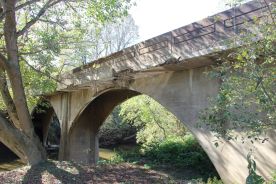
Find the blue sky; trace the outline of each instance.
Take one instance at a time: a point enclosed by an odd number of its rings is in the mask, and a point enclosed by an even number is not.
[[[217,13],[226,9],[225,4],[226,0],[136,0],[137,6],[131,8],[130,13],[133,17],[136,23],[139,27],[139,34],[140,38],[137,42],[148,39],[177,28],[202,19]]]

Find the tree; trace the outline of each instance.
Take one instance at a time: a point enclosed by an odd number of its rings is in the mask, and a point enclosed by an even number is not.
[[[118,21],[114,22],[110,22],[107,24],[94,26],[92,22],[84,24],[79,25],[79,29],[83,30],[83,34],[79,36],[79,41],[75,43],[72,43],[69,49],[64,50],[64,56],[62,59],[66,61],[69,61],[67,69],[80,66],[97,59],[108,55],[115,52],[119,51],[129,46],[135,42],[138,38],[138,28],[135,23],[131,15],[129,15]]]
[[[175,116],[162,106],[148,96],[143,95],[139,95],[128,100],[120,105],[120,110],[119,114],[123,123],[130,124],[137,128],[137,136],[136,134],[137,143],[143,144],[143,147],[151,146],[152,144],[164,141],[166,138],[173,137],[180,137],[186,135],[187,130],[179,120]]]
[[[260,139],[260,135],[263,135],[267,130],[276,128],[276,77],[275,58],[276,54],[275,45],[276,42],[275,7],[270,6],[268,13],[264,15],[265,18],[259,19],[255,19],[252,23],[256,24],[255,29],[240,32],[230,45],[232,47],[237,48],[232,50],[224,56],[219,59],[217,66],[213,66],[213,72],[209,73],[214,77],[219,78],[222,82],[217,97],[211,100],[210,107],[203,112],[201,120],[210,127],[212,131],[216,132],[218,136],[229,140],[238,138],[235,133],[236,129],[247,133],[239,138],[242,140],[249,138],[252,142],[256,140],[266,141],[266,138]],[[243,43],[241,47],[239,43]]]
[[[70,41],[78,41],[78,34],[82,33],[76,29],[78,21],[73,17],[80,12],[86,15],[83,19],[92,19],[95,23],[100,24],[113,20],[117,17],[126,15],[127,11],[132,4],[130,0],[109,0],[89,1],[85,2],[69,0],[1,0],[0,15],[0,24],[1,28],[0,35],[1,42],[0,65],[0,88],[2,99],[9,116],[8,120],[2,112],[0,115],[0,141],[2,142],[12,150],[23,160],[31,164],[35,164],[46,159],[45,151],[37,136],[35,135],[30,113],[28,109],[26,93],[29,91],[25,89],[24,84],[28,83],[28,78],[24,78],[21,71],[28,71],[31,69],[52,79],[51,73],[55,68],[53,63],[59,55],[61,50],[69,46]]]

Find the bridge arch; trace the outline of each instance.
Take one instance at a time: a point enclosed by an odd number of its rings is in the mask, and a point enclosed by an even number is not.
[[[70,145],[69,151],[69,159],[79,162],[91,163],[95,163],[98,159],[98,132],[100,127],[105,120],[115,107],[119,104],[130,98],[141,94],[142,93],[128,89],[125,88],[121,89],[110,89],[100,94],[93,99],[81,112],[74,121],[71,126],[69,130],[68,140]]]
[[[149,96],[150,95],[132,89],[124,88],[117,89],[113,88],[101,92],[87,104],[74,121],[71,126],[69,130],[68,137],[69,144],[68,153],[69,159],[77,162],[92,163],[96,163],[99,157],[98,132],[101,126],[109,115],[113,110],[116,106],[129,99],[136,96],[144,94]],[[194,129],[189,124],[185,123],[172,111],[171,111],[170,107],[165,106],[166,103],[160,99],[156,99],[151,96],[150,97],[155,100],[177,117],[193,134],[197,137],[194,133]],[[204,145],[201,145],[205,151]]]
[[[49,101],[45,100],[41,100],[34,108],[32,111],[31,115],[35,133],[36,133],[43,145],[47,149],[49,149],[48,141],[49,135],[50,126],[54,123],[57,124],[55,128],[55,132],[52,132],[54,137],[55,135],[57,138],[56,143],[54,143],[59,145],[60,135],[60,123],[57,117],[57,115],[54,108]]]
[[[118,89],[101,87],[101,92],[97,92],[93,89],[83,91],[84,95],[80,96],[83,92],[73,92],[69,94],[63,94],[64,96],[68,95],[66,99],[70,99],[68,103],[72,109],[82,103],[77,115],[75,115],[74,121],[68,121],[68,127],[69,133],[64,136],[66,140],[66,146],[63,147],[65,157],[62,159],[90,163],[96,162],[98,158],[98,128],[115,106],[129,98],[140,94],[144,94],[150,96],[166,108],[185,124],[187,128],[191,131],[207,154],[221,177],[227,183],[232,183],[234,177],[236,181],[244,181],[248,173],[246,156],[253,145],[249,142],[244,144],[221,139],[221,146],[217,147],[214,145],[214,141],[219,140],[206,128],[198,128],[197,123],[200,111],[207,107],[209,103],[208,99],[215,96],[219,88],[219,81],[208,78],[205,73],[209,69],[207,68],[199,68],[180,71],[175,71],[160,73],[157,72],[143,78],[137,78],[129,83],[127,87]],[[272,160],[275,154],[275,141],[269,141],[265,146],[260,143],[255,143],[256,148],[265,152],[256,153],[256,159],[259,170],[266,178],[271,177],[267,171],[275,167],[275,162],[270,162],[263,165],[264,159],[263,154]],[[271,140],[275,140],[275,136],[270,136]],[[66,115],[68,114],[65,107],[63,109]]]

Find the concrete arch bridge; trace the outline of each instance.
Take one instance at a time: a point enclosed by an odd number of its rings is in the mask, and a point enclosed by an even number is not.
[[[264,16],[272,6],[275,0],[265,1],[252,1],[234,9],[231,9],[156,37],[145,41],[75,69],[61,76],[62,82],[55,93],[44,95],[53,106],[43,115],[36,114],[37,118],[44,127],[42,133],[45,141],[47,134],[47,128],[53,112],[55,112],[61,124],[61,131],[60,160],[73,160],[78,162],[95,163],[98,158],[98,132],[99,128],[114,107],[127,99],[140,94],[146,94],[160,103],[184,123],[197,139],[212,161],[222,179],[226,183],[244,183],[248,174],[246,157],[251,147],[251,143],[243,143],[228,141],[224,141],[222,146],[216,148],[213,142],[216,137],[207,129],[197,128],[198,114],[208,106],[208,99],[215,96],[218,92],[220,84],[219,79],[209,79],[204,72],[211,70],[211,66],[223,54],[233,48],[225,43],[230,41],[242,31],[256,31],[256,26],[252,20],[256,18],[271,22],[270,16]],[[271,130],[267,135],[270,140],[264,144],[255,143],[256,150],[254,154],[258,169],[258,173],[268,179],[272,171],[276,169],[276,137],[275,130]]]

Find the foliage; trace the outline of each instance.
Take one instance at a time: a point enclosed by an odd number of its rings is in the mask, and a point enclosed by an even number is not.
[[[156,163],[165,164],[169,164],[179,168],[194,168],[200,171],[205,171],[207,170],[215,172],[212,164],[208,157],[196,140],[192,135],[185,135],[187,136],[176,138],[169,138],[163,141],[153,145],[144,150],[145,157],[152,161]]]
[[[208,178],[207,183],[208,184],[223,184],[223,182],[216,177],[212,178]]]
[[[24,63],[21,63],[21,71],[23,74],[24,75],[23,79],[25,90],[26,95],[27,93],[28,101],[28,106],[31,108],[38,104],[39,97],[38,95],[42,93],[49,93],[56,89],[56,81],[55,81],[52,79],[41,73],[38,73],[32,69]],[[48,69],[53,73],[55,73],[55,70],[57,69]]]
[[[80,65],[79,58],[73,57],[75,53],[81,58],[85,57],[79,51],[95,54],[89,58],[88,56],[86,61],[91,61],[99,56],[94,49],[100,45],[104,45],[110,49],[114,47],[113,43],[115,38],[110,38],[108,41],[96,36],[96,34],[103,34],[104,30],[112,30],[118,24],[116,28],[118,33],[122,28],[125,34],[130,35],[125,39],[131,39],[127,41],[132,41],[138,37],[137,28],[134,24],[133,20],[130,16],[128,19],[124,18],[127,14],[128,9],[135,4],[130,0],[89,1],[85,2],[79,1],[68,1],[58,0],[48,1],[55,5],[48,7],[36,21],[35,17],[39,15],[42,6],[47,4],[46,0],[37,2],[35,1],[28,6],[26,6],[16,11],[17,25],[18,32],[22,30],[28,23],[34,20],[34,25],[22,33],[18,38],[19,57],[26,96],[27,96],[29,107],[33,107],[37,102],[37,95],[44,93],[50,93],[56,89],[56,83],[61,72]],[[1,49],[5,47],[4,37],[2,37],[0,43]],[[126,44],[121,36],[116,42],[120,41],[124,44]],[[28,1],[20,1],[20,6]],[[127,27],[132,26],[129,31],[133,34],[129,34]],[[2,104],[2,99],[0,105],[1,109],[5,108]],[[115,31],[111,33],[110,37],[115,35]],[[90,48],[89,52],[82,48]],[[110,54],[110,52],[106,52],[103,54]],[[88,39],[89,36],[95,39]],[[1,27],[4,25],[1,22]]]
[[[249,175],[246,179],[246,184],[261,184],[265,182],[265,181],[261,176],[257,175],[256,170],[256,162],[250,157],[252,157],[250,152],[247,156],[248,165]]]
[[[275,184],[276,182],[276,172],[275,169],[272,175],[272,178],[270,182],[271,184]]]
[[[275,59],[276,53],[275,46],[276,32],[273,14],[266,15],[267,20],[255,19],[252,23],[256,24],[255,28],[249,31],[240,31],[240,35],[233,39],[229,46],[236,48],[232,50],[218,61],[218,65],[213,67],[213,72],[208,73],[211,76],[221,80],[221,84],[219,94],[213,99],[211,99],[210,106],[202,113],[201,120],[210,127],[210,129],[226,139],[237,139],[233,133],[237,130],[241,130],[247,133],[246,137],[255,140],[259,140],[259,135],[268,129],[272,129],[276,127],[276,97],[275,93],[276,89],[276,74]],[[272,7],[271,12],[276,10]],[[244,45],[241,48],[240,44]],[[266,140],[262,139],[263,143]]]
[[[0,56],[0,84],[1,100],[4,104],[9,115],[10,121],[6,117],[0,116],[0,129],[4,129],[0,135],[1,141],[9,146],[23,160],[31,164],[35,164],[46,159],[46,155],[45,150],[35,134],[29,107],[35,104],[39,94],[51,92],[55,89],[55,82],[60,82],[58,77],[65,67],[66,63],[61,56],[66,55],[65,50],[71,50],[71,43],[79,43],[85,34],[84,29],[85,25],[101,25],[115,20],[126,15],[128,10],[133,4],[131,0],[108,0],[86,1],[46,0],[24,0],[20,1],[12,0],[0,2],[0,47],[1,51]]]
[[[3,101],[4,100],[0,100],[0,110],[4,110],[5,109],[5,105]]]
[[[136,147],[128,150],[120,149],[116,149],[116,154],[113,158],[112,156],[111,162],[114,163],[114,162],[116,163],[120,162],[119,163],[123,162],[136,163],[134,164],[138,163],[144,158],[144,154],[141,152],[141,148],[138,146]]]
[[[120,23],[121,27],[117,28],[119,33],[121,29],[132,26],[134,30],[131,35],[133,39],[137,38],[137,30],[131,17],[128,18],[129,22],[124,21],[121,17],[127,15],[127,10],[134,4],[130,1],[115,1],[78,2],[72,2],[62,3],[48,10],[43,18],[38,22],[36,26],[32,27],[22,41],[24,41],[24,47],[20,48],[22,64],[21,68],[24,80],[24,84],[29,102],[35,101],[31,105],[36,102],[32,97],[39,94],[53,92],[56,88],[57,77],[62,72],[84,64],[106,54],[110,54],[110,52],[105,52],[104,46],[113,48],[114,38],[107,40],[103,40],[102,36],[105,30],[110,30],[115,26]],[[25,21],[21,15],[17,19]],[[23,15],[29,16],[27,10]],[[119,41],[125,43],[124,39]],[[98,53],[100,48],[102,54]],[[33,11],[37,11],[33,6]],[[20,20],[19,24],[23,24]]]
[[[140,95],[141,96],[134,97],[126,101],[116,108],[111,115],[103,125],[100,131],[107,132],[104,134],[120,135],[128,125],[130,127],[134,127],[137,129],[137,133],[136,137],[139,144],[135,149],[127,150],[116,150],[117,154],[108,163],[117,163],[126,162],[143,164],[145,168],[161,165],[165,165],[176,168],[193,168],[204,173],[214,174],[216,172],[211,162],[206,154],[194,137],[191,134],[187,133],[187,130],[179,120],[162,106],[148,96]]]
[[[162,142],[164,140],[168,137],[173,136],[177,137],[178,136],[184,136],[187,130],[179,120],[171,113],[158,103],[148,96],[140,95],[141,96],[134,97],[121,104],[120,107],[121,108],[119,114],[121,118],[123,123],[127,123],[137,128],[137,132],[136,139],[137,137],[137,142],[141,144],[145,147],[154,143]]]
[[[116,52],[125,48],[134,42],[138,37],[138,28],[130,14],[128,16],[114,22],[102,25],[95,25],[91,23],[80,23],[80,28],[78,28],[82,30],[78,37],[79,41],[75,43],[70,44],[70,48],[64,50],[62,51],[67,54],[61,58],[69,65],[64,68],[67,70],[73,67],[78,67],[101,57],[107,56],[109,54]]]
[[[127,123],[122,123],[122,121],[120,117],[119,118],[119,113],[120,107],[116,107],[108,117],[105,121],[101,127],[99,131],[99,141],[100,147],[115,146],[115,145],[127,142],[126,138],[136,134],[136,128]],[[135,136],[134,139],[135,141]]]
[[[126,162],[142,164],[148,167],[158,167],[162,165],[180,169],[180,168],[185,169],[185,168],[194,169],[203,174],[207,173],[207,177],[215,174],[216,171],[208,157],[204,151],[192,135],[188,135],[181,138],[168,138],[163,141],[147,147],[146,149],[142,147],[137,147],[128,151],[124,150],[116,150],[117,154],[110,160],[110,163],[119,163]]]
[[[205,183],[202,178],[196,179],[194,179],[189,183],[194,184],[222,184],[224,183],[220,180],[215,176],[216,177],[209,177]],[[174,183],[173,181],[172,183]]]

